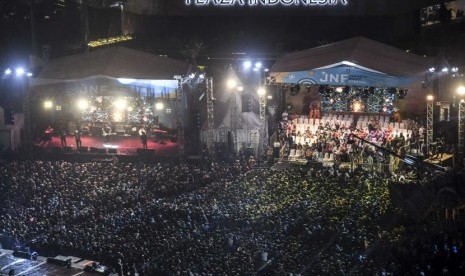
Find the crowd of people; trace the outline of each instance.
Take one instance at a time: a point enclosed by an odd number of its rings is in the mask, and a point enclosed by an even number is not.
[[[369,121],[367,125],[363,127],[354,121],[349,123],[339,120],[320,122],[318,126],[312,128],[308,127],[299,129],[296,118],[291,120],[286,118],[279,123],[276,134],[272,137],[279,143],[275,146],[280,147],[280,157],[284,158],[290,154],[293,149],[300,154],[300,158],[311,160],[320,161],[326,156],[331,155],[331,160],[335,160],[335,162],[348,162],[369,163],[378,162],[391,163],[392,170],[396,170],[399,164],[393,164],[395,160],[387,158],[381,158],[376,153],[383,149],[396,155],[402,156],[406,154],[414,154],[419,156],[437,158],[442,157],[445,152],[453,152],[452,148],[445,144],[443,139],[439,139],[427,146],[426,143],[426,128],[419,123],[413,120],[406,120],[404,131],[398,131],[393,129],[390,124],[387,128],[381,123],[375,115]]]
[[[396,184],[389,175],[361,170],[347,171],[333,168],[307,171],[275,171],[268,168],[252,169],[244,162],[237,161],[230,165],[214,163],[198,166],[183,164],[143,164],[115,162],[72,163],[64,161],[12,161],[0,167],[0,219],[1,243],[6,247],[35,250],[44,255],[75,255],[100,261],[112,267],[122,275],[169,275],[343,275],[347,274],[370,275],[397,275],[412,270],[397,257],[414,253],[408,251],[397,253],[389,248],[398,248],[404,230],[397,220],[401,213],[391,200],[389,186]],[[448,247],[463,255],[462,243],[455,239]],[[446,264],[433,262],[430,269],[444,269]]]

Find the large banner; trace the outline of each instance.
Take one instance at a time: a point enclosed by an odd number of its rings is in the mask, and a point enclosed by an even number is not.
[[[307,71],[285,72],[274,72],[270,74],[274,83],[297,84],[307,84],[353,86],[380,87],[399,87],[406,88],[414,86],[418,82],[418,78],[410,77],[392,76],[379,72],[368,69],[364,69],[357,67],[346,65],[337,66],[328,68],[321,68]]]

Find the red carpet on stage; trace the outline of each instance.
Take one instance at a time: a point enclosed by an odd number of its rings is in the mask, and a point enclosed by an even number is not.
[[[143,148],[141,140],[138,136],[112,136],[107,144],[104,137],[86,136],[81,136],[82,147],[92,148],[115,148],[118,155],[119,154],[130,155],[137,154],[137,149]],[[168,139],[164,139],[160,141],[156,142],[153,139],[149,138],[147,142],[148,149],[153,149],[157,155],[168,156],[177,154],[178,144]],[[60,137],[54,136],[50,142],[42,142],[37,145],[43,148],[52,148],[61,147],[61,142]],[[77,150],[74,136],[67,136],[66,140],[67,144],[73,151]]]

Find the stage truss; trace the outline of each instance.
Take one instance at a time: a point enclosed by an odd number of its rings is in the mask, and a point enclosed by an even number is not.
[[[430,146],[433,142],[433,129],[434,115],[433,117],[434,111],[433,106],[433,102],[432,100],[428,100],[427,103],[427,121],[426,128],[427,126],[426,133],[426,143],[427,151],[429,154]]]
[[[463,157],[464,152],[465,126],[465,100],[461,99],[459,103],[458,125],[458,154],[462,159]]]
[[[207,142],[207,147],[211,155],[214,151],[213,128],[214,130],[214,104],[213,99],[214,101],[213,90],[213,79],[211,78],[207,78],[206,80],[207,112],[208,131]]]

